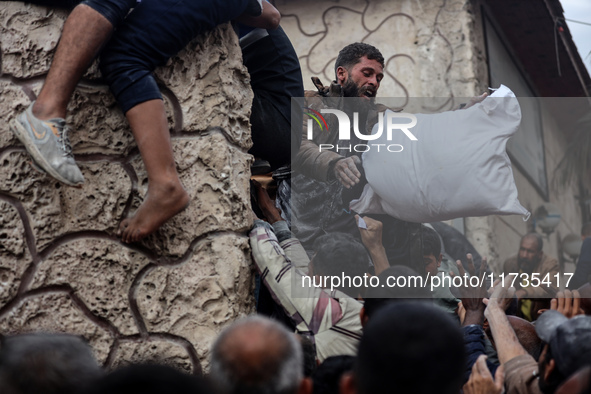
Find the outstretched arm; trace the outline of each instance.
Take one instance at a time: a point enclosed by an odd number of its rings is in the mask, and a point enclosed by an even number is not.
[[[365,223],[364,228],[358,225],[358,229],[361,235],[362,243],[369,251],[375,270],[375,275],[378,275],[390,266],[386,254],[382,241],[382,230],[383,224],[379,221],[366,216],[362,218]],[[360,219],[359,215],[355,215],[356,222],[359,223]]]
[[[499,359],[502,365],[516,357],[522,355],[528,355],[527,352],[519,342],[515,333],[507,318],[503,305],[504,298],[513,298],[507,289],[497,285],[487,304],[485,311],[485,316],[488,320],[495,343]]]

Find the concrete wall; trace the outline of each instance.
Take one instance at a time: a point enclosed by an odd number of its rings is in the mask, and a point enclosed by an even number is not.
[[[383,52],[386,62],[385,75],[377,97],[401,97],[397,105],[406,106],[409,97],[425,97],[438,98],[438,112],[455,108],[467,98],[485,92],[489,82],[481,10],[478,1],[462,0],[319,0],[276,0],[275,4],[282,13],[282,25],[294,44],[302,65],[305,89],[314,89],[309,77],[318,75],[326,85],[334,78],[334,62],[340,49],[351,42],[360,41],[374,45]],[[494,270],[508,257],[517,253],[520,237],[528,232],[531,221],[525,223],[520,216],[492,216],[464,219],[465,234],[481,254],[488,256]],[[565,190],[559,190],[551,184],[550,201],[560,206],[563,218],[556,232],[548,240],[544,249],[549,254],[558,256],[558,232],[562,238],[568,233],[580,231],[581,213],[575,198],[576,191],[574,186]],[[543,113],[543,132],[548,180],[552,180],[553,169],[562,156],[566,145],[563,134],[550,115]],[[534,211],[544,200],[520,171],[513,167],[521,204]]]
[[[107,88],[99,83],[96,65],[91,68],[76,91],[69,107],[68,124],[72,127],[71,139],[74,153],[87,182],[79,189],[67,187],[34,170],[24,149],[8,129],[8,121],[29,104],[41,88],[67,13],[20,3],[5,2],[0,9],[1,74],[0,79],[0,281],[0,333],[5,334],[38,330],[68,332],[82,335],[90,342],[99,361],[110,367],[133,361],[159,360],[195,373],[208,365],[206,359],[211,342],[224,325],[252,310],[252,281],[248,242],[244,234],[251,224],[248,185],[251,156],[246,153],[251,144],[248,120],[252,95],[235,34],[229,26],[223,26],[194,42],[156,73],[163,86],[177,169],[192,199],[188,209],[165,224],[158,232],[139,243],[131,245],[122,244],[114,234],[120,220],[138,207],[147,189],[146,172],[127,123]]]
[[[318,75],[326,85],[334,79],[334,62],[339,50],[347,44],[358,41],[374,45],[384,54],[386,64],[385,74],[378,97],[437,97],[445,99],[441,103],[442,109],[450,109],[459,104],[458,98],[470,97],[486,87],[486,69],[480,67],[484,54],[483,48],[475,45],[477,31],[475,27],[477,20],[469,2],[461,1],[369,0],[316,1],[306,0],[276,0],[275,4],[282,13],[282,25],[292,41],[300,59],[306,89],[314,89],[309,77]]]

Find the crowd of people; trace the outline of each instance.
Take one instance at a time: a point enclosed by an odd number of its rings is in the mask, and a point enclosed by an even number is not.
[[[522,237],[518,254],[503,264],[505,274],[526,275],[529,281],[492,281],[486,260],[468,246],[446,250],[442,223],[427,225],[406,222],[386,215],[365,215],[348,210],[349,202],[360,194],[365,183],[360,152],[319,149],[319,145],[338,145],[340,136],[330,117],[325,131],[306,139],[300,126],[309,119],[290,103],[290,97],[307,97],[306,108],[314,113],[334,106],[345,112],[359,111],[357,126],[368,135],[383,108],[374,102],[384,75],[384,59],[378,48],[362,43],[349,44],[339,52],[335,64],[335,79],[328,87],[314,77],[317,92],[304,92],[297,55],[279,24],[280,14],[270,3],[253,0],[214,1],[88,0],[36,0],[39,4],[75,7],[68,18],[50,70],[37,100],[10,124],[38,167],[65,184],[76,186],[85,180],[73,157],[64,120],[69,99],[90,62],[100,53],[102,74],[120,104],[138,144],[149,178],[148,194],[134,217],[123,220],[119,229],[122,242],[134,242],[144,238],[190,203],[177,175],[161,95],[151,72],[202,32],[234,19],[254,94],[251,118],[257,172],[273,171],[280,191],[274,201],[264,186],[253,180],[253,227],[249,234],[257,285],[257,314],[241,319],[223,330],[211,348],[209,374],[196,377],[159,364],[131,365],[108,372],[101,370],[87,344],[78,337],[60,334],[32,334],[4,337],[0,349],[0,391],[7,394],[50,393],[367,393],[563,393],[591,393],[591,283],[591,224],[583,226],[584,243],[577,269],[566,291],[561,284],[557,261],[543,253],[543,238],[534,232]],[[445,284],[444,277],[479,278],[459,285]],[[362,107],[351,108],[345,98],[361,99]],[[487,95],[475,98],[463,108],[478,104]]]

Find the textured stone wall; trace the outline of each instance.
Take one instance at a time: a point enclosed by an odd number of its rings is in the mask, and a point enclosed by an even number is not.
[[[0,334],[42,330],[80,334],[90,342],[99,361],[109,368],[133,361],[159,360],[196,373],[207,366],[206,357],[212,340],[224,325],[252,310],[252,281],[248,242],[244,234],[251,224],[248,185],[251,157],[246,152],[251,144],[248,119],[252,94],[235,35],[230,26],[223,26],[190,44],[182,53],[156,72],[165,98],[175,158],[182,182],[191,196],[190,207],[164,225],[158,232],[137,244],[123,245],[114,234],[120,221],[139,206],[147,189],[146,172],[127,123],[107,88],[101,84],[95,64],[77,88],[69,107],[68,123],[73,130],[70,136],[75,156],[86,179],[82,189],[67,187],[34,170],[24,149],[8,129],[8,121],[27,106],[39,91],[50,64],[67,13],[20,3],[4,2],[0,8],[1,73],[0,78],[0,319]]]
[[[342,0],[338,1],[324,0],[276,0],[276,4],[282,15],[282,25],[292,41],[301,61],[305,88],[314,89],[309,77],[318,75],[326,85],[334,79],[334,63],[339,50],[346,45],[356,41],[369,43],[380,49],[385,59],[385,74],[378,97],[401,97],[400,106],[406,106],[410,97],[437,97],[442,99],[439,104],[442,110],[453,108],[465,97],[470,97],[486,87],[486,67],[482,67],[484,49],[478,36],[478,17],[469,0]]]

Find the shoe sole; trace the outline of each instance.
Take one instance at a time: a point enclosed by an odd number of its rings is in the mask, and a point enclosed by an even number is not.
[[[12,131],[25,147],[35,163],[35,165],[57,180],[67,185],[77,187],[83,184],[81,183],[73,183],[64,178],[46,162],[37,147],[31,139],[27,130],[14,118],[10,123],[10,128]]]

